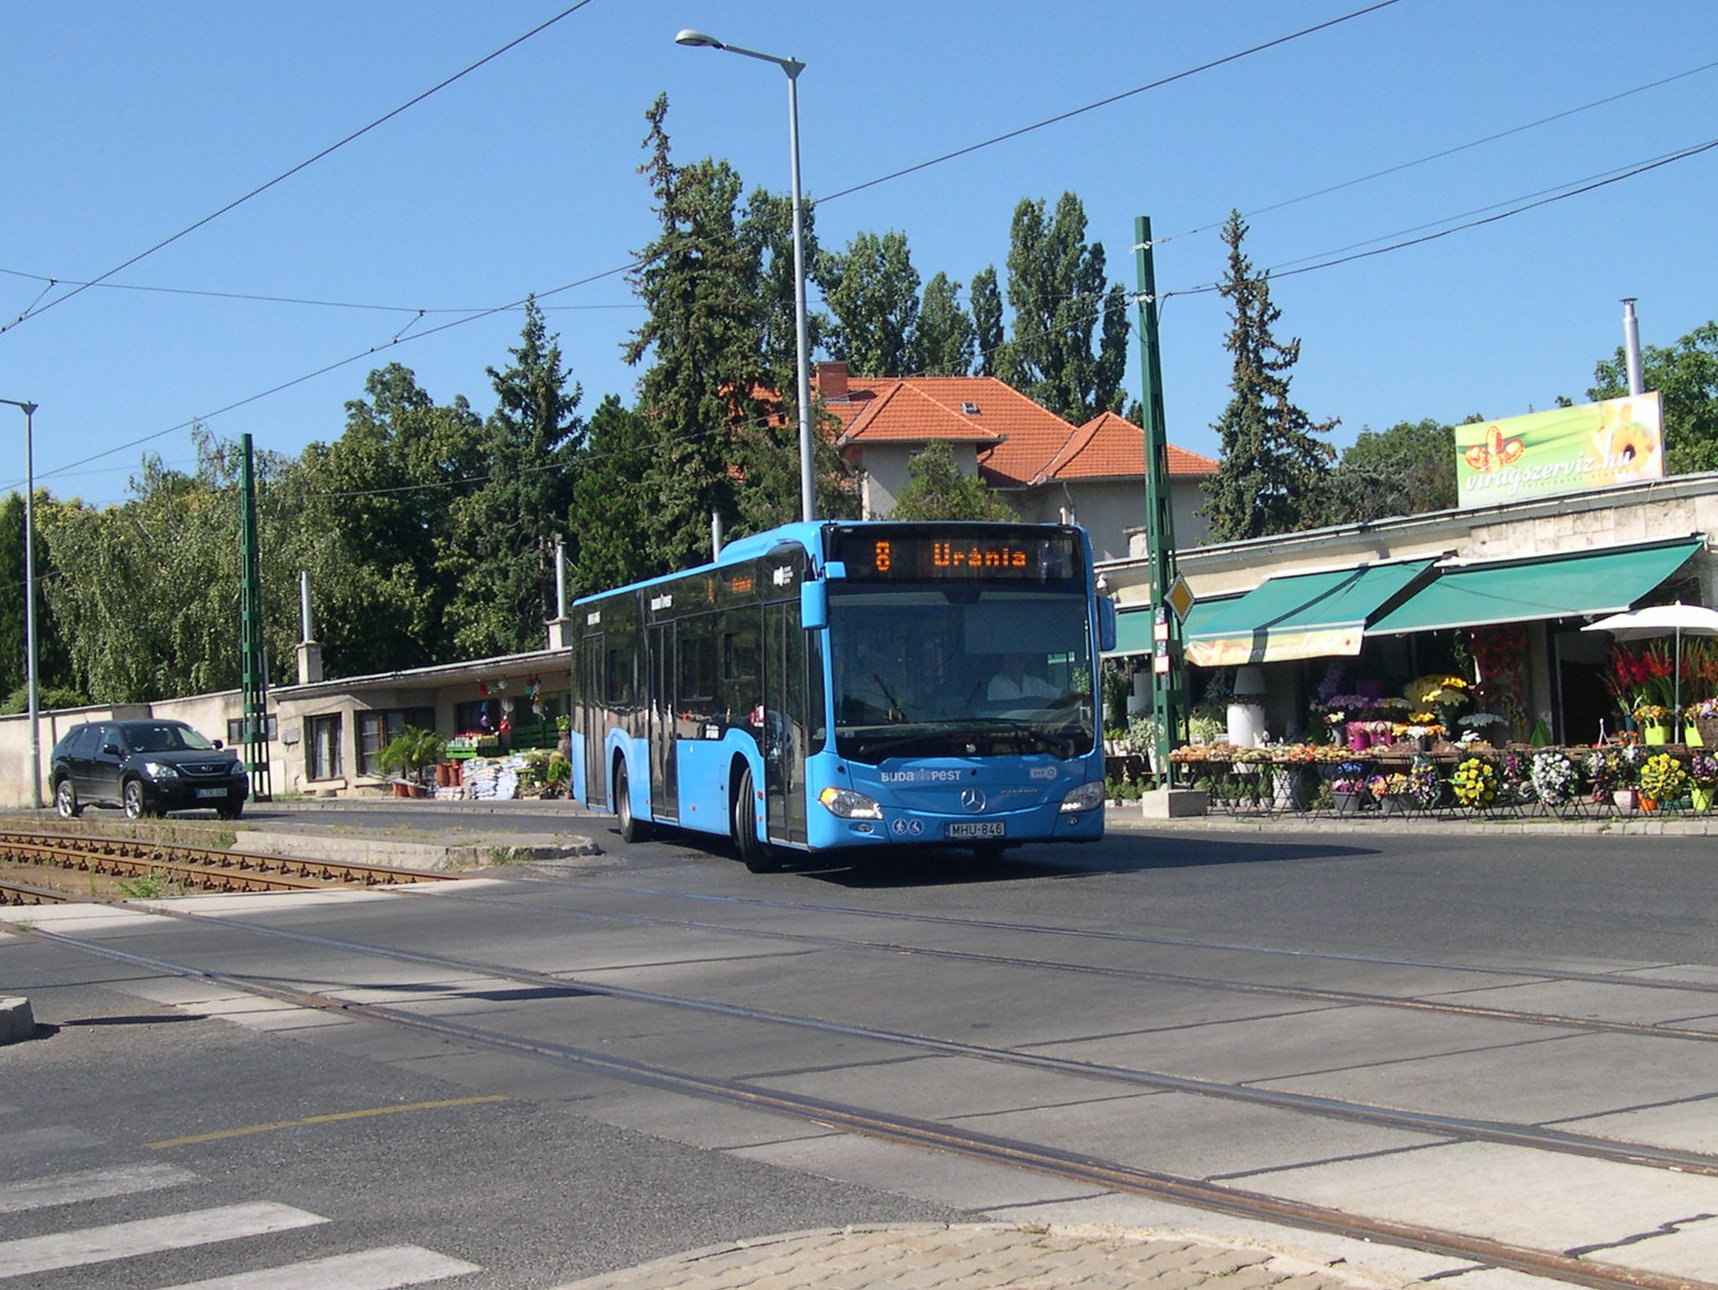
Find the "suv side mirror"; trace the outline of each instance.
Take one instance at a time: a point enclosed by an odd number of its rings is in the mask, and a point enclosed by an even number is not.
[[[121,750],[117,743],[110,741],[101,746],[104,754],[117,756],[121,754]]]

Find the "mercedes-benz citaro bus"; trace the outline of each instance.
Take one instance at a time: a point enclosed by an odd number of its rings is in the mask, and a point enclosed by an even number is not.
[[[1095,592],[1089,543],[1078,526],[1013,523],[801,522],[733,542],[709,565],[577,600],[572,611],[571,794],[586,806],[614,811],[624,840],[643,840],[658,825],[729,837],[749,869],[768,872],[796,853],[859,853],[901,846],[962,848],[992,854],[1022,842],[1094,842],[1103,835],[1103,760],[1096,680],[1099,653],[1114,646],[1114,607]]]

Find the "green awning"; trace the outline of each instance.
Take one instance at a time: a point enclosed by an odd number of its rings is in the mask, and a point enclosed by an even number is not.
[[[1152,627],[1153,613],[1150,608],[1121,611],[1117,616],[1117,644],[1115,650],[1106,653],[1107,657],[1122,655],[1150,655],[1156,653]],[[1226,606],[1233,603],[1234,597],[1204,601],[1195,601],[1182,627],[1183,640],[1198,631]]]
[[[1537,621],[1626,610],[1677,571],[1704,543],[1699,537],[1626,548],[1442,569],[1436,579],[1366,628],[1370,635],[1398,634],[1491,624]]]
[[[1185,634],[1187,660],[1195,665],[1213,667],[1308,658],[1358,654],[1369,622],[1393,607],[1427,576],[1434,561],[1426,559],[1270,578],[1246,594],[1222,603],[1210,618]]]

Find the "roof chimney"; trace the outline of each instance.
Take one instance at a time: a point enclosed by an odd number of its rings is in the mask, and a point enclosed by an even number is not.
[[[847,363],[828,361],[818,363],[816,371],[816,385],[819,396],[826,402],[847,401],[849,397]]]

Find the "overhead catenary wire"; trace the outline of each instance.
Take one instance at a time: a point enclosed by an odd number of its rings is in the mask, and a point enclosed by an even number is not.
[[[101,274],[44,304],[34,305],[0,327],[1,334],[77,296],[234,210],[419,104],[588,5],[593,0],[577,0],[573,4],[538,25],[301,162]]]
[[[1327,22],[1315,25],[1276,39],[1258,44],[1238,52],[1153,82],[1118,94],[1108,96],[1088,105],[1006,133],[970,146],[918,164],[839,191],[820,200],[826,202],[878,185],[906,174],[913,173],[933,165],[952,160],[957,157],[964,156],[981,149],[1057,123],[1090,110],[1110,104],[1147,90],[1179,80],[1196,73],[1226,64],[1255,53],[1278,46],[1295,39],[1388,7],[1396,2],[1396,0],[1383,0],[1382,3],[1370,5],[1333,19]],[[302,376],[278,384],[256,394],[229,403],[222,407],[146,436],[135,439],[99,454],[86,458],[60,469],[49,473],[58,474],[74,469],[106,456],[129,449],[184,429],[198,421],[205,421],[232,411],[308,381],[344,366],[357,362],[383,351],[393,345],[433,335],[450,328],[458,326],[514,308],[521,304],[523,300],[516,300],[507,304],[477,311],[442,326],[407,335],[406,333],[426,312],[436,312],[428,309],[406,308],[395,306],[375,306],[347,305],[340,302],[298,302],[288,301],[288,303],[324,303],[343,307],[360,308],[368,307],[392,309],[399,312],[408,312],[414,315],[407,327],[403,328],[386,343],[373,346],[323,366]],[[1626,91],[1578,108],[1571,109],[1554,117],[1548,118],[1490,136],[1483,140],[1476,140],[1473,145],[1462,145],[1463,147],[1476,145],[1481,142],[1486,142],[1493,138],[1503,137],[1507,135],[1562,116],[1569,115],[1575,112],[1623,97],[1628,94],[1692,74],[1706,68],[1695,68],[1676,76],[1668,77],[1631,91]],[[574,286],[617,274],[630,271],[649,261],[635,261],[627,265],[617,267],[604,273],[592,275],[573,284],[556,288],[549,292],[537,293],[539,299],[545,299],[556,292],[567,290]],[[511,43],[515,45],[549,25],[582,7],[589,0],[582,0],[582,4],[574,5],[528,34]],[[104,279],[120,270],[116,269],[99,279],[92,280],[84,286],[117,286],[121,284],[105,283]],[[1174,293],[1168,292],[1162,293],[1161,298],[1165,300],[1172,294],[1191,294],[1205,290],[1215,290],[1211,287],[1193,288]],[[588,308],[638,308],[642,306],[635,305],[606,305],[582,306]],[[1309,271],[1313,268],[1332,267],[1343,260],[1337,260],[1324,264],[1311,266],[1307,269],[1298,271]],[[1002,341],[1003,347],[1024,342],[1018,336]],[[1368,254],[1380,254],[1384,251],[1401,248],[1398,246],[1381,248]],[[1373,176],[1364,176],[1339,187],[1349,186],[1354,183],[1362,182]],[[434,91],[433,89],[417,97],[412,102],[420,101]],[[1443,236],[1460,229],[1451,229],[1435,236]],[[511,45],[487,57],[496,57]],[[411,104],[407,104],[390,115],[396,114]],[[1413,242],[1401,243],[1402,246],[1415,244]],[[465,70],[473,70],[479,63]],[[1290,202],[1306,198],[1289,199]],[[379,121],[366,128],[373,128]],[[318,155],[325,155],[331,148]],[[1459,147],[1448,151],[1460,151]],[[0,272],[16,272],[1,269]],[[1416,161],[1404,165],[1418,164]],[[555,308],[570,306],[550,306]],[[34,276],[18,274],[15,276]],[[444,83],[450,83],[455,77]],[[349,138],[356,138],[356,133]],[[135,263],[135,259],[127,263]],[[1432,240],[1428,238],[1419,240]],[[1576,195],[1572,193],[1568,196]],[[1317,195],[1309,194],[1305,196]]]

